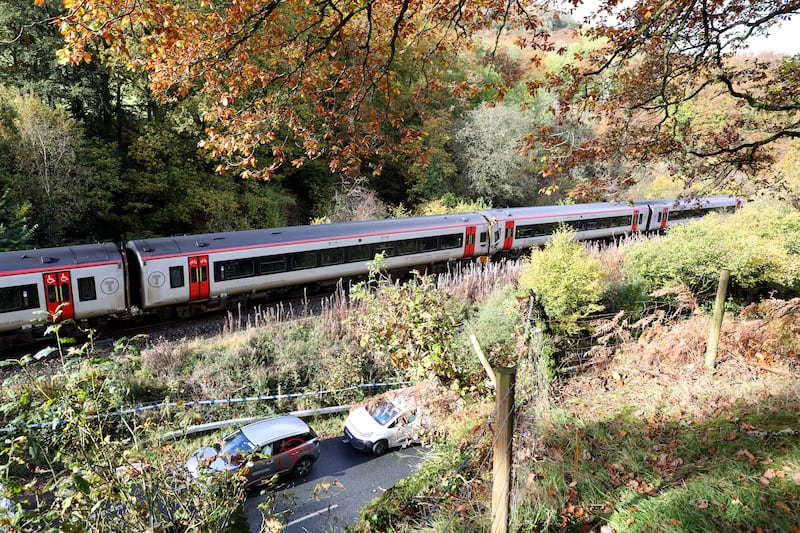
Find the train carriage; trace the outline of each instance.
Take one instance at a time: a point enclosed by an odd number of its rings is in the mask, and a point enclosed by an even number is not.
[[[727,214],[731,214],[743,206],[743,199],[733,196],[725,196],[721,195],[715,196],[676,201],[663,200],[659,203],[668,209],[668,215],[667,227],[692,221],[697,220],[710,213]]]
[[[549,241],[557,228],[562,225],[572,228],[576,233],[576,239],[583,240],[609,238],[643,231],[646,223],[648,212],[646,207],[622,204],[604,203],[528,207],[488,210],[481,212],[488,218],[496,222],[492,238],[493,248],[490,253],[509,252],[516,252],[544,244]]]
[[[386,267],[390,270],[406,270],[421,266],[489,254],[488,221],[478,213],[455,214],[292,227],[130,241],[127,245],[132,275],[141,289],[134,302],[145,310],[161,307],[202,302],[219,303],[231,297],[258,296],[271,290],[358,276],[368,273],[367,263],[379,253],[384,252]]]
[[[125,313],[127,308],[124,260],[115,244],[101,243],[66,247],[38,249],[0,253],[0,332],[28,330],[36,326],[69,319],[82,320]]]
[[[182,315],[228,306],[239,300],[265,298],[275,291],[315,284],[329,285],[368,274],[368,263],[379,253],[385,253],[385,267],[393,273],[482,256],[518,255],[531,247],[545,245],[560,224],[573,228],[580,240],[601,239],[666,229],[672,225],[700,218],[709,212],[728,213],[740,208],[745,200],[732,196],[716,196],[687,201],[668,199],[623,204],[603,203],[494,209],[479,212],[183,236],[129,241],[123,252],[111,243],[0,253],[0,333],[10,333],[12,337],[28,336],[50,320],[98,320],[139,314]]]

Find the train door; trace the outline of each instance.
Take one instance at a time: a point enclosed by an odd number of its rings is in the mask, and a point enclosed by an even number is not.
[[[503,249],[505,250],[509,250],[512,248],[514,236],[514,221],[505,221],[505,231]]]
[[[470,257],[474,256],[475,251],[476,237],[476,226],[470,226],[466,228],[465,243],[464,253],[464,257]]]
[[[191,301],[207,299],[209,296],[209,265],[208,256],[194,256],[188,258],[190,298]]]
[[[632,223],[631,230],[632,233],[635,233],[640,223],[640,211],[639,209],[635,209],[633,213]]]
[[[55,272],[47,273],[43,274],[46,301],[48,314],[52,322],[57,322],[74,318],[74,308],[71,291],[71,276],[69,271]]]
[[[662,230],[666,228],[667,224],[668,216],[668,212],[669,212],[667,207],[663,207],[659,217],[660,224],[658,228]]]

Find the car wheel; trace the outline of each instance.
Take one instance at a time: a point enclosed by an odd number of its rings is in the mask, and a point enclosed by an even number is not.
[[[380,440],[374,444],[372,450],[375,455],[383,455],[388,449],[388,442],[385,440]]]
[[[296,463],[293,471],[296,478],[297,477],[303,477],[307,475],[310,471],[313,464],[313,460],[309,457],[303,457]]]

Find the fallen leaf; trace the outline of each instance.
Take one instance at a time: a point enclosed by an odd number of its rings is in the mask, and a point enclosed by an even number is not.
[[[796,485],[800,485],[800,472],[795,472],[794,474],[793,472],[792,478]]]
[[[701,499],[696,499],[698,500],[694,500],[694,503],[697,508],[704,509],[708,507],[709,507],[709,503],[707,500]]]
[[[723,437],[723,440],[728,441],[732,441],[736,439],[736,433],[734,432],[732,432]]]
[[[751,461],[751,462],[755,462],[756,461],[755,457],[749,450],[745,449],[741,449],[735,453],[734,456],[736,458],[740,458],[745,457]]]
[[[782,502],[776,502],[775,506],[782,510],[786,513],[791,515],[792,513],[791,509],[786,503]]]

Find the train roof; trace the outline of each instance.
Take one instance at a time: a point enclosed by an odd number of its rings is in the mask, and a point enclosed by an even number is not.
[[[712,196],[698,197],[694,198],[688,197],[678,199],[674,198],[668,198],[652,200],[636,201],[632,204],[638,206],[645,205],[660,205],[680,209],[688,209],[723,206],[726,205],[738,205],[744,202],[742,198],[731,195],[716,195]]]
[[[123,262],[117,244],[111,243],[92,244],[5,252],[0,252],[0,275],[6,275],[33,272],[46,272],[80,266],[89,266],[112,263]]]
[[[262,229],[133,240],[129,241],[127,247],[133,250],[143,258],[170,255],[184,255],[190,253],[205,253],[210,251],[231,250],[246,248],[333,241],[343,239],[381,235],[397,235],[428,230],[444,230],[451,228],[456,231],[469,225],[487,224],[486,218],[477,213],[457,213],[453,214],[376,220]]]
[[[481,211],[490,217],[501,220],[509,218],[544,218],[558,216],[601,215],[605,213],[611,215],[622,212],[631,212],[632,206],[625,203],[596,202],[596,203],[525,207],[519,207],[500,209],[497,208]]]

